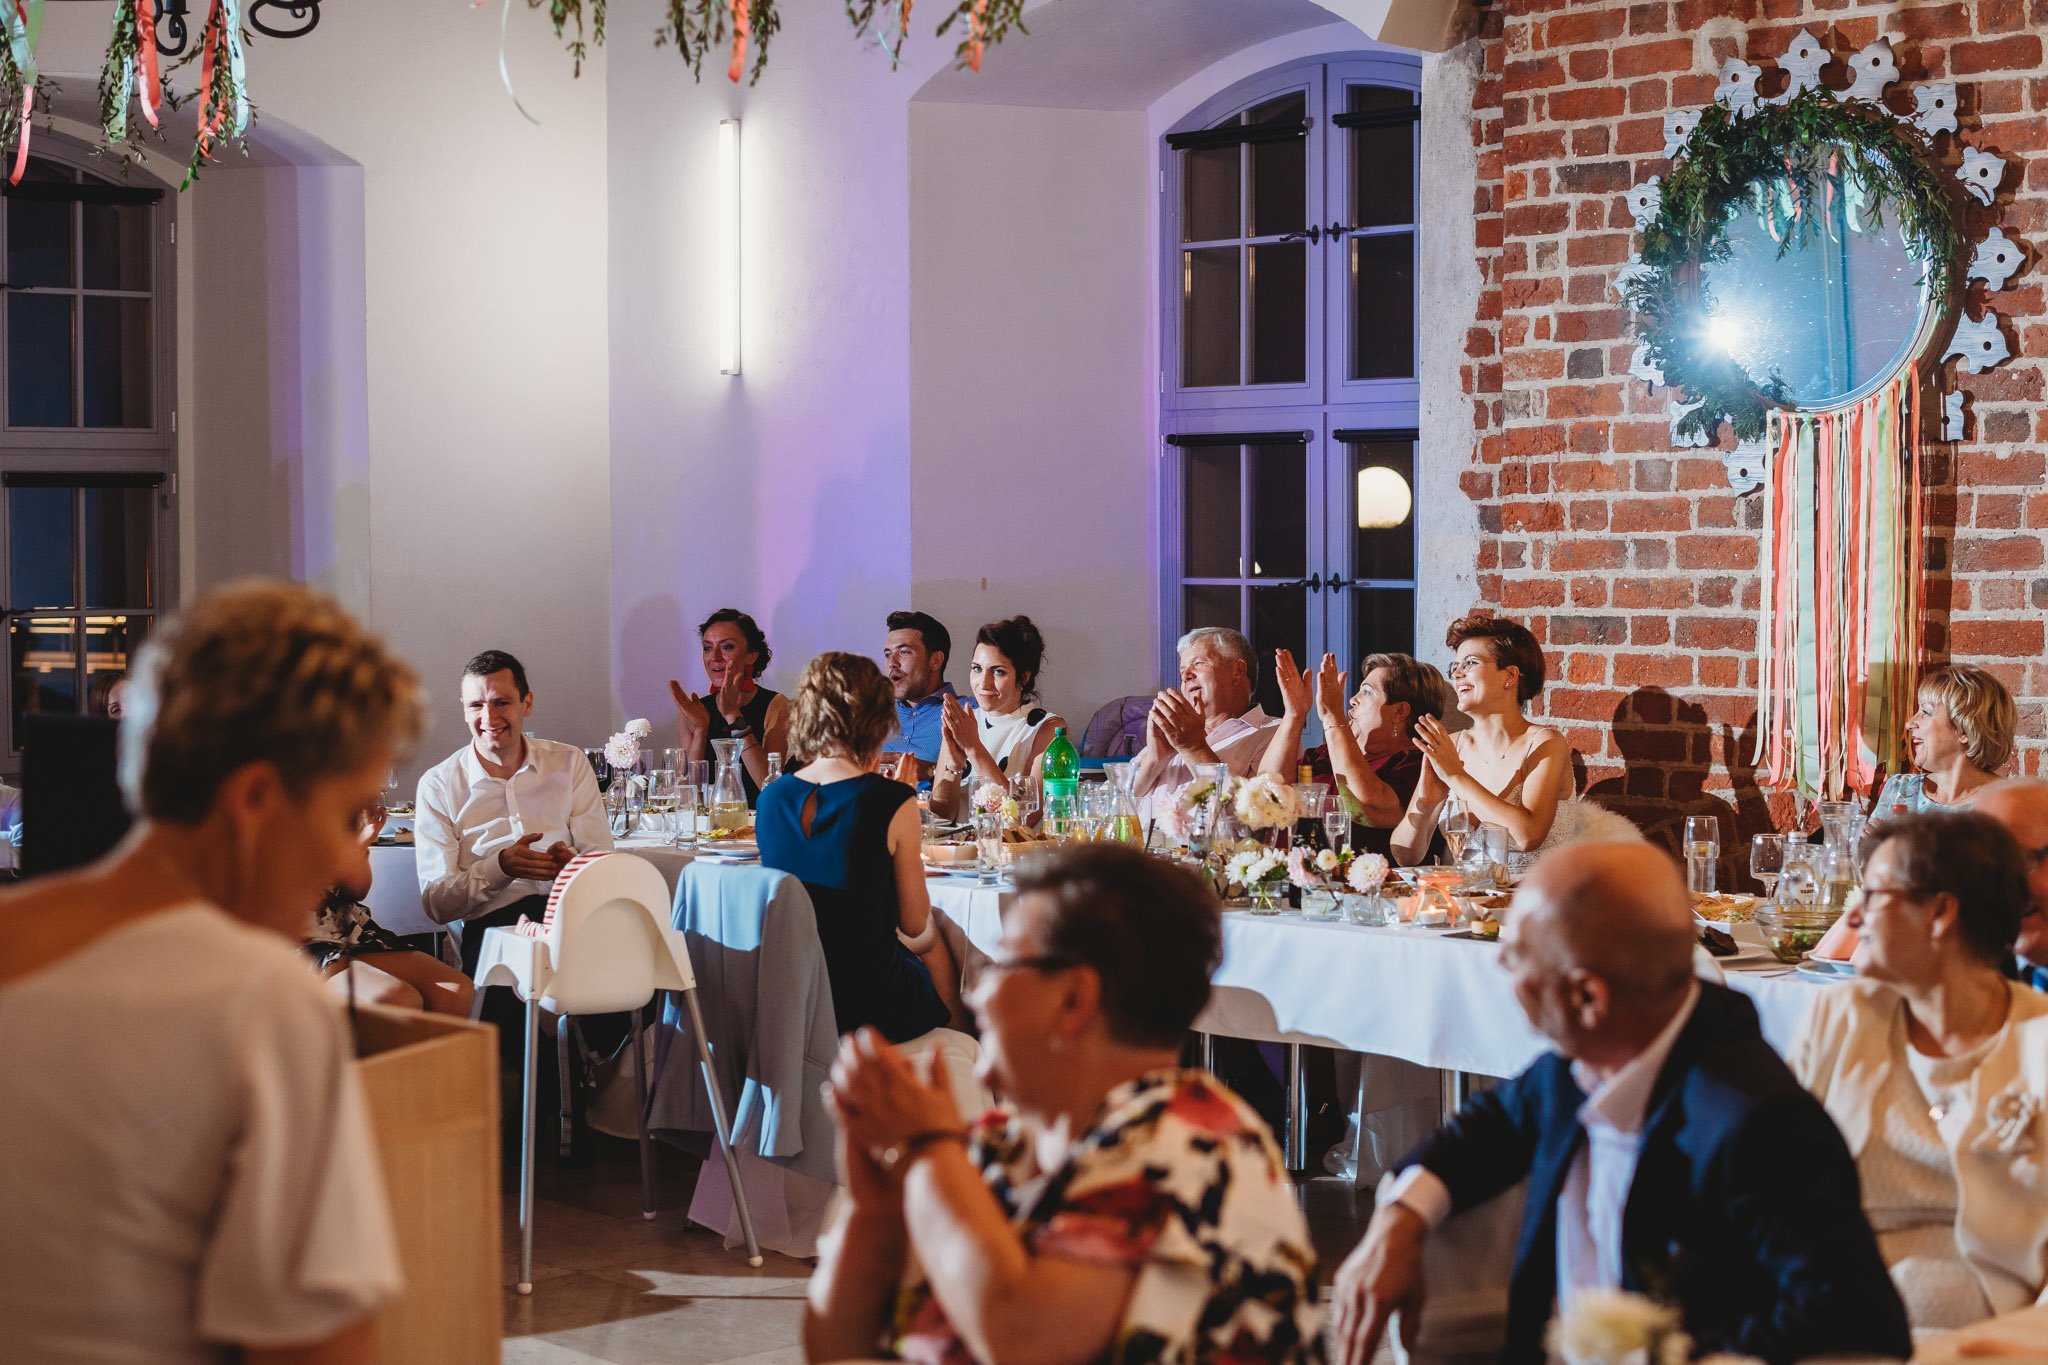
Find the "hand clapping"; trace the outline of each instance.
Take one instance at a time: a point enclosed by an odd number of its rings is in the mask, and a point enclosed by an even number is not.
[[[1297,666],[1290,650],[1282,648],[1275,651],[1275,678],[1283,703],[1283,714],[1289,718],[1305,718],[1311,706],[1311,686],[1309,680]],[[1325,663],[1333,662],[1332,656],[1325,655]]]
[[[1436,717],[1425,715],[1417,720],[1415,728],[1415,743],[1439,778],[1446,783],[1463,774],[1465,769],[1454,738]]]
[[[669,683],[670,693],[678,711],[679,725],[679,738],[684,740],[684,748],[693,747],[691,742],[707,733],[709,726],[709,714],[704,704],[688,692],[679,681],[671,679]]]
[[[1198,708],[1178,689],[1169,688],[1159,693],[1148,716],[1148,725],[1156,725],[1159,732],[1174,750],[1184,753],[1202,746],[1206,738],[1206,725]]]
[[[506,846],[499,854],[500,867],[507,875],[520,879],[551,882],[574,856],[574,851],[565,843],[558,841],[546,849],[535,848],[536,843],[543,836],[539,831],[522,835],[514,844]]]
[[[1327,722],[1344,719],[1348,706],[1348,674],[1338,668],[1336,656],[1332,653],[1324,653],[1316,677],[1315,703],[1320,716]]]
[[[933,1051],[922,1076],[912,1063],[871,1028],[862,1028],[844,1038],[833,1068],[826,1098],[850,1145],[874,1158],[914,1136],[944,1132],[964,1132],[965,1125],[944,1075],[941,1053]]]

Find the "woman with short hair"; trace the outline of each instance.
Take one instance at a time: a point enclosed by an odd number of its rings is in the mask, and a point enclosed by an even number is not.
[[[1177,1067],[1178,1052],[1204,1003],[1221,953],[1220,908],[1206,885],[1185,869],[1126,847],[1074,846],[1019,874],[1016,899],[1005,907],[999,952],[982,970],[970,1002],[981,1028],[983,1077],[1009,1104],[968,1124],[941,1075],[925,1074],[868,1032],[844,1040],[829,1092],[850,1196],[822,1245],[805,1322],[805,1356],[816,1363],[891,1355],[914,1361],[1072,1360],[1303,1361],[1319,1356],[1315,1253],[1281,1157],[1258,1115],[1207,1073]]]
[[[816,918],[840,1033],[870,1026],[892,1041],[903,1042],[947,1024],[957,1011],[958,974],[931,914],[922,858],[921,820],[912,789],[873,771],[896,720],[893,691],[873,659],[834,651],[811,660],[799,680],[792,709],[791,740],[810,760],[804,767],[763,789],[756,812],[756,837],[764,865],[794,875],[805,883]]]
[[[1914,771],[1890,776],[1872,808],[1872,820],[1890,819],[1902,814],[1970,806],[1979,790],[1996,780],[1997,771],[2011,756],[2017,720],[2015,702],[2006,687],[1986,669],[1964,664],[1951,664],[1931,671],[1919,682],[1916,710],[1905,726]]]
[[[789,752],[789,699],[757,683],[773,658],[765,633],[749,614],[730,607],[713,612],[699,627],[701,653],[710,691],[694,698],[678,680],[670,680],[669,687],[678,711],[678,746],[694,761],[706,758],[711,740],[740,739],[742,782],[748,802],[753,803],[768,780],[767,754]]]
[[[1529,721],[1522,708],[1539,694],[1547,677],[1542,648],[1527,628],[1511,620],[1474,612],[1451,624],[1446,639],[1456,655],[1448,673],[1457,708],[1471,719],[1471,727],[1454,735],[1434,716],[1417,719],[1415,742],[1427,761],[1409,805],[1390,842],[1394,861],[1410,865],[1420,860],[1430,846],[1444,802],[1454,795],[1481,823],[1505,827],[1513,850],[1533,851],[1562,842],[1571,835],[1556,819],[1560,805],[1575,796],[1569,746],[1561,731]]]
[[[2048,998],[2005,976],[2021,920],[2031,906],[2023,855],[2012,835],[1986,815],[1958,812],[1911,815],[1875,827],[1864,843],[1864,886],[1846,917],[1857,933],[1856,978],[1818,992],[1789,1058],[1796,1076],[1820,1099],[1840,1127],[1857,1162],[1865,1207],[1916,1333],[1952,1329],[1997,1314],[2048,1301],[2048,1175],[2036,1145],[2043,1137],[2042,1097],[2048,1096]]]
[[[12,1021],[0,1052],[0,1228],[0,1316],[9,1357],[42,1362],[371,1361],[377,1348],[370,1313],[398,1292],[399,1269],[377,1153],[353,1070],[347,1023],[295,950],[325,889],[369,875],[360,822],[423,721],[415,674],[328,597],[299,586],[250,582],[209,594],[165,622],[137,658],[120,735],[120,783],[139,822],[99,863],[0,895],[0,1020]]]

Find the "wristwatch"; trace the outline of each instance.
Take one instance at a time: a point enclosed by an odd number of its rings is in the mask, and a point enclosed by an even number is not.
[[[884,1169],[893,1173],[906,1164],[920,1152],[936,1143],[956,1140],[965,1144],[968,1139],[967,1131],[956,1129],[934,1129],[912,1134],[880,1152],[877,1158]]]

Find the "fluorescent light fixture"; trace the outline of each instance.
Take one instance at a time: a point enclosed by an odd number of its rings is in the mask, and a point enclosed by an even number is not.
[[[1360,529],[1391,529],[1404,524],[1409,518],[1413,504],[1411,488],[1400,473],[1384,466],[1372,466],[1359,470],[1357,477],[1357,523]]]
[[[740,374],[740,320],[741,298],[740,269],[741,240],[740,223],[740,120],[724,119],[718,125],[718,261],[719,363],[721,375]]]

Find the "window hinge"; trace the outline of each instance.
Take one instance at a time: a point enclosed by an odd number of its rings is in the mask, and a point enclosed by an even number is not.
[[[173,471],[168,474],[167,487],[169,496],[175,498],[178,493],[178,473]]]
[[[177,409],[172,409],[170,413],[170,432],[175,435],[177,431]]]
[[[1163,368],[1158,371],[1157,378],[1157,392],[1163,394],[1165,386],[1164,379],[1164,372]]]
[[[169,226],[169,240],[172,245],[176,245],[176,225],[174,220]]]
[[[1162,166],[1159,173],[1159,190],[1163,193],[1166,188],[1166,172]]]

